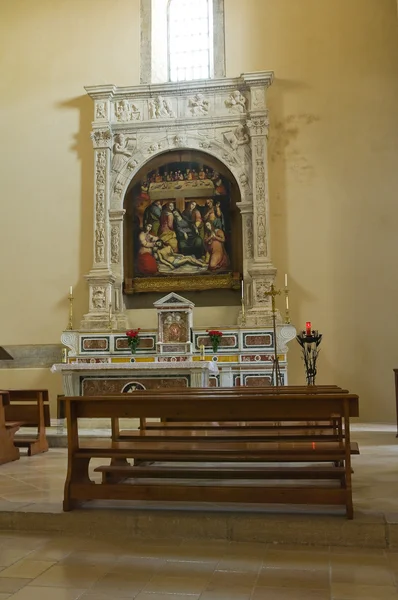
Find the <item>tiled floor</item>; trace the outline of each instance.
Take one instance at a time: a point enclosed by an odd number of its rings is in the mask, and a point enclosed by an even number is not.
[[[398,554],[390,551],[376,550],[296,547],[220,542],[188,542],[146,541],[87,540],[76,537],[65,537],[46,535],[0,533],[0,599],[29,600],[173,600],[398,600],[397,580],[398,572]]]
[[[354,470],[353,481],[353,490],[354,506],[357,511],[377,513],[398,513],[398,478],[397,474],[398,456],[398,440],[395,436],[396,431],[393,426],[373,425],[353,425],[352,439],[359,443],[361,455],[353,457],[352,462]],[[67,458],[66,449],[54,448],[47,453],[29,458],[25,457],[15,462],[0,466],[0,510],[33,510],[39,508],[48,512],[62,512],[63,487],[65,479]],[[103,464],[103,458],[91,463],[92,470],[97,464]],[[92,474],[93,479],[100,481],[100,474]]]

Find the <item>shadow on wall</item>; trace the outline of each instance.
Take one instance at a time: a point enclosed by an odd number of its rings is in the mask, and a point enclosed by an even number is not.
[[[81,208],[80,217],[79,272],[79,279],[77,283],[75,296],[84,299],[81,305],[86,313],[88,309],[88,288],[83,278],[91,269],[93,258],[93,226],[94,200],[94,181],[93,168],[94,158],[93,145],[90,137],[94,106],[92,99],[86,94],[58,104],[57,108],[78,111],[79,115],[79,129],[72,137],[70,150],[77,155],[81,167],[80,188],[80,204]],[[76,324],[83,314],[75,314]]]

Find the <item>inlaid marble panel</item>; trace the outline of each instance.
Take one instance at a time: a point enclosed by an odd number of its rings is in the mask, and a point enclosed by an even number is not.
[[[110,395],[122,393],[123,388],[129,384],[134,383],[140,383],[144,388],[149,390],[165,388],[172,389],[174,388],[189,387],[189,376],[161,377],[142,377],[133,375],[135,377],[115,377],[93,378],[85,377],[81,378],[81,394],[87,396],[106,395]]]
[[[146,337],[142,336],[139,336],[140,342],[138,348],[137,346],[137,351],[147,350],[151,350],[155,348],[155,338],[151,336]],[[121,337],[115,337],[115,350],[129,350],[128,341],[127,336]]]
[[[100,338],[101,337],[88,338],[82,337],[81,342],[82,352],[105,351],[109,351],[109,338],[104,338],[106,337]]]
[[[250,334],[244,334],[244,340],[243,340],[245,348],[256,347],[270,347],[273,345],[272,334]]]

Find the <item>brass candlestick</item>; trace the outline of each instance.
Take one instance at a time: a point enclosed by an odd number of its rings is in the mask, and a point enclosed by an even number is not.
[[[205,348],[204,344],[201,344],[200,347],[200,360],[203,361],[205,360]]]
[[[290,317],[289,304],[289,300],[288,293],[289,295],[289,290],[286,286],[284,291],[285,295],[285,306],[286,304],[285,313],[285,322],[286,324],[290,324],[291,322]]]
[[[245,313],[245,304],[244,299],[242,296],[241,302],[241,306],[242,320],[242,324],[245,324],[246,320]]]
[[[283,385],[279,362],[278,352],[277,347],[276,324],[276,305],[275,300],[276,296],[281,294],[281,290],[276,290],[272,283],[270,290],[264,294],[267,297],[271,297],[272,309],[273,330],[274,338],[274,353],[272,373],[271,377],[274,382],[275,388]]]
[[[68,300],[69,298],[69,321],[66,330],[73,330],[73,302],[74,298],[72,293],[69,293]]]

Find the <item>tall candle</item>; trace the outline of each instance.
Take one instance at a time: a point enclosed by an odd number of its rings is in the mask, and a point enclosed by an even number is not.
[[[286,289],[288,284],[287,281],[288,283],[287,275],[285,272],[285,287]]]
[[[71,286],[70,285],[69,291],[69,295],[72,296],[73,291],[73,287]]]
[[[244,297],[244,282],[242,278],[241,285],[241,298],[243,301]]]

